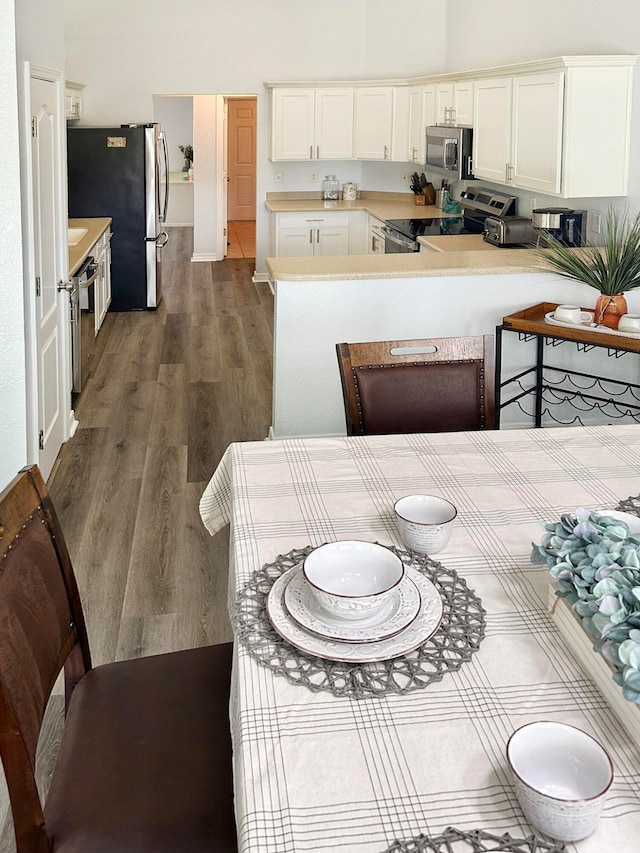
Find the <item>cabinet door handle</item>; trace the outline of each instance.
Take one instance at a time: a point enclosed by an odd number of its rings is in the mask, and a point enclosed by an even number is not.
[[[320,229],[316,229],[316,243],[319,244],[320,240]]]
[[[313,242],[313,229],[310,229],[309,232],[309,241],[311,245]]]
[[[319,159],[320,159],[320,149],[318,144],[316,147],[316,158]]]
[[[310,145],[310,157],[309,159],[313,160],[313,145]]]
[[[372,235],[371,238],[371,252],[374,253],[375,251],[375,236]]]
[[[388,159],[389,154],[389,150],[388,146],[385,145],[384,148],[384,158],[385,160]]]

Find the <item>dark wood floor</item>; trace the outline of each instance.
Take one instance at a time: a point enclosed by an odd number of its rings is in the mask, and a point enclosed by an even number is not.
[[[98,338],[100,361],[75,407],[79,426],[74,437],[63,447],[49,484],[76,571],[95,664],[229,640],[232,636],[227,611],[228,531],[211,538],[202,525],[198,511],[199,498],[227,445],[233,441],[265,439],[271,420],[273,300],[267,283],[252,284],[253,260],[246,258],[213,263],[191,263],[192,229],[172,228],[163,266],[163,300],[157,311],[109,314]],[[53,697],[38,761],[42,789],[46,789],[61,724],[61,697]],[[0,791],[1,852],[14,849],[5,791]]]

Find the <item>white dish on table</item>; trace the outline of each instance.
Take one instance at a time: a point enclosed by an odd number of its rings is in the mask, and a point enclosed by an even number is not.
[[[556,319],[553,312],[548,312],[545,316],[545,321],[555,325],[571,328],[576,328],[584,326],[590,326],[594,324],[594,312],[582,311],[581,314],[582,319],[580,323],[575,323],[564,320]]]
[[[421,602],[417,617],[403,630],[387,639],[369,643],[357,643],[323,638],[306,630],[291,617],[284,603],[284,593],[293,573],[299,567],[293,567],[278,578],[272,586],[267,601],[267,615],[277,633],[297,648],[307,653],[324,659],[356,663],[383,661],[398,657],[416,649],[429,639],[439,627],[443,613],[443,603],[440,595],[433,583],[420,572],[407,566],[404,571],[420,591]]]
[[[293,620],[310,632],[327,639],[364,643],[379,641],[390,637],[405,629],[417,616],[420,609],[421,597],[417,587],[411,578],[405,575],[397,588],[393,590],[391,600],[382,609],[360,620],[346,620],[336,616],[327,610],[319,603],[303,573],[301,564],[291,573],[291,577],[284,590],[284,604]]]

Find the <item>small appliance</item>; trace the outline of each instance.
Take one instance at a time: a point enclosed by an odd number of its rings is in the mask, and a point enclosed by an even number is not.
[[[516,216],[497,217],[488,216],[484,224],[484,240],[498,247],[515,247],[535,243],[538,235],[533,226],[531,218]]]
[[[426,128],[426,154],[425,169],[429,172],[442,176],[450,181],[473,179],[471,154],[472,150],[472,129],[467,127],[441,126],[431,126]]]
[[[582,246],[584,242],[583,233],[586,228],[586,222],[587,212],[583,210],[573,210],[568,208],[550,207],[548,208],[540,208],[532,210],[532,224],[539,234],[547,233],[566,245],[577,247]]]

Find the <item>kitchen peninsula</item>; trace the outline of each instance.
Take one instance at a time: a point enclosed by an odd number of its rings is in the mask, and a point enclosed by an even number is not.
[[[499,249],[492,251],[452,251],[386,255],[352,255],[344,257],[268,258],[267,266],[275,294],[272,437],[279,438],[294,436],[335,435],[345,434],[343,402],[335,349],[336,343],[345,342],[494,334],[503,317],[540,302],[570,303],[593,309],[596,293],[591,288],[535,267],[535,258],[525,249]],[[571,343],[563,354],[567,365],[590,373],[606,376],[606,350],[578,353]],[[532,359],[526,348],[511,340],[505,344],[503,363],[512,374],[529,366]],[[502,420],[502,427],[532,426],[529,418],[515,405]],[[616,361],[616,373],[637,382],[637,360],[629,358]],[[640,293],[628,293],[629,312],[640,312]]]

